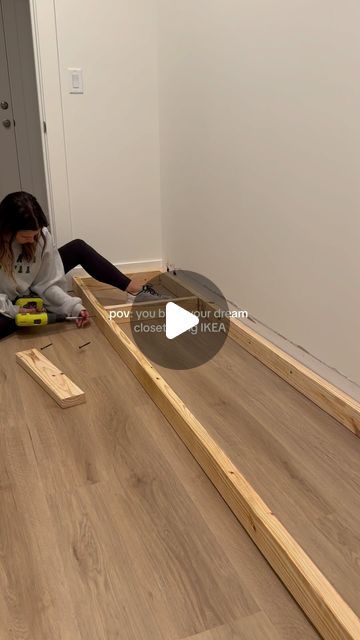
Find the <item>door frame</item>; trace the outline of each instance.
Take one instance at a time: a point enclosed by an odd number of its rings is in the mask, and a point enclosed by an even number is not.
[[[50,220],[53,236],[58,247],[72,239],[71,212],[64,126],[61,87],[55,0],[29,0],[31,17],[40,118],[41,122],[45,123],[41,132]]]

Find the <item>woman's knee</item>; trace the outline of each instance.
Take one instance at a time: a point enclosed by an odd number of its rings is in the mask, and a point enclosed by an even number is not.
[[[86,250],[86,249],[88,246],[86,242],[82,239],[81,239],[77,238],[79,239],[75,239],[70,243],[74,246],[73,247],[80,251]]]

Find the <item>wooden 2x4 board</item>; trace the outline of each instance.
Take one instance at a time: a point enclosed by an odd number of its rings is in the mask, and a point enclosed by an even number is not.
[[[90,288],[86,286],[86,281],[78,277],[75,281],[75,286],[86,304],[96,315],[98,325],[111,343],[153,399],[199,463],[258,547],[323,637],[327,640],[358,640],[360,636],[360,620],[281,523],[204,427],[195,417],[181,399],[161,376],[154,366],[145,358],[122,329],[113,321],[109,320],[109,309],[105,310],[94,295],[94,287]],[[178,293],[191,295],[194,291],[181,289]]]

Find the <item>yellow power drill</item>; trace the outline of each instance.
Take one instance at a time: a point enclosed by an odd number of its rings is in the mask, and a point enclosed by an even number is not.
[[[28,309],[29,313],[18,313],[15,318],[16,326],[21,327],[42,326],[59,321],[66,320],[76,320],[76,318],[64,316],[60,316],[56,314],[47,312],[42,299],[40,298],[26,297],[24,298],[19,298],[15,304],[23,309]]]

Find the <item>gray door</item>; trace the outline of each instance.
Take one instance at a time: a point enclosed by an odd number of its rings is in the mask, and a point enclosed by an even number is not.
[[[21,186],[15,134],[14,120],[10,89],[9,75],[6,51],[3,18],[0,3],[0,201],[9,192],[20,190]]]

